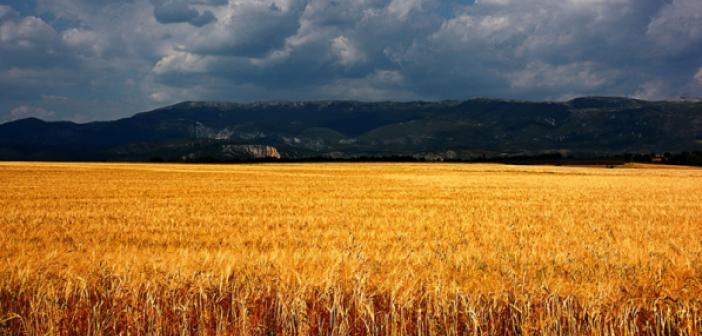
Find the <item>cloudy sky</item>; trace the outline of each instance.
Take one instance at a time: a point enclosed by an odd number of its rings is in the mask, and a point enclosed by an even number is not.
[[[583,95],[617,95],[653,99],[702,96],[702,0],[0,0],[0,121],[34,116],[49,120],[64,119],[82,121],[111,119],[185,100],[223,100],[230,101],[347,99],[370,100],[460,99],[480,96],[535,100],[560,100]]]

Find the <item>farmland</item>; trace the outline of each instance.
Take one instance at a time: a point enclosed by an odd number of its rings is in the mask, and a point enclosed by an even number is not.
[[[593,168],[532,166],[420,164],[198,165],[0,163],[0,335],[190,335],[343,335],[584,334],[591,335],[677,334],[698,335],[702,332],[702,169],[650,167]]]

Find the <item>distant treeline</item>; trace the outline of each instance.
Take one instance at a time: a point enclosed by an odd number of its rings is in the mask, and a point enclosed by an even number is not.
[[[614,166],[629,163],[651,163],[675,165],[702,166],[702,151],[674,153],[628,153],[612,155],[587,156],[570,156],[559,153],[550,153],[530,155],[494,156],[485,155],[468,159],[443,159],[437,160],[419,156],[403,155],[385,155],[361,156],[350,158],[338,158],[321,156],[300,158],[284,158],[244,159],[224,160],[210,156],[196,158],[185,161],[178,159],[171,160],[158,157],[151,158],[150,162],[177,162],[200,163],[314,163],[337,162],[385,162],[390,163],[413,162],[432,162],[481,163],[529,164],[527,165],[542,164],[567,165],[609,165]]]
[[[702,166],[702,151],[694,151],[692,152],[671,153],[667,152],[661,155],[651,154],[638,154],[628,157],[632,162],[659,163],[674,165],[679,165]]]

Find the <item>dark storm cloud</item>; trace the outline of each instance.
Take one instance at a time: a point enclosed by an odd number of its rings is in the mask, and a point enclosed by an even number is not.
[[[167,24],[176,23],[188,23],[197,27],[201,27],[217,20],[216,18],[210,10],[204,10],[201,12],[187,3],[180,1],[175,1],[160,0],[151,2],[154,4],[154,17],[161,23]]]
[[[0,121],[34,114],[45,118],[87,120],[112,118],[187,99],[248,100],[283,99],[436,99],[482,96],[534,99],[565,99],[580,95],[621,95],[655,99],[702,95],[702,0],[286,0],[7,0],[0,2]]]

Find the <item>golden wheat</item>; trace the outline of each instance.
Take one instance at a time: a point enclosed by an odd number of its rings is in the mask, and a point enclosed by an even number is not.
[[[66,164],[1,163],[0,172],[0,334],[55,335],[585,335],[699,335],[702,331],[702,170],[662,168],[645,169],[433,164],[202,165]]]

